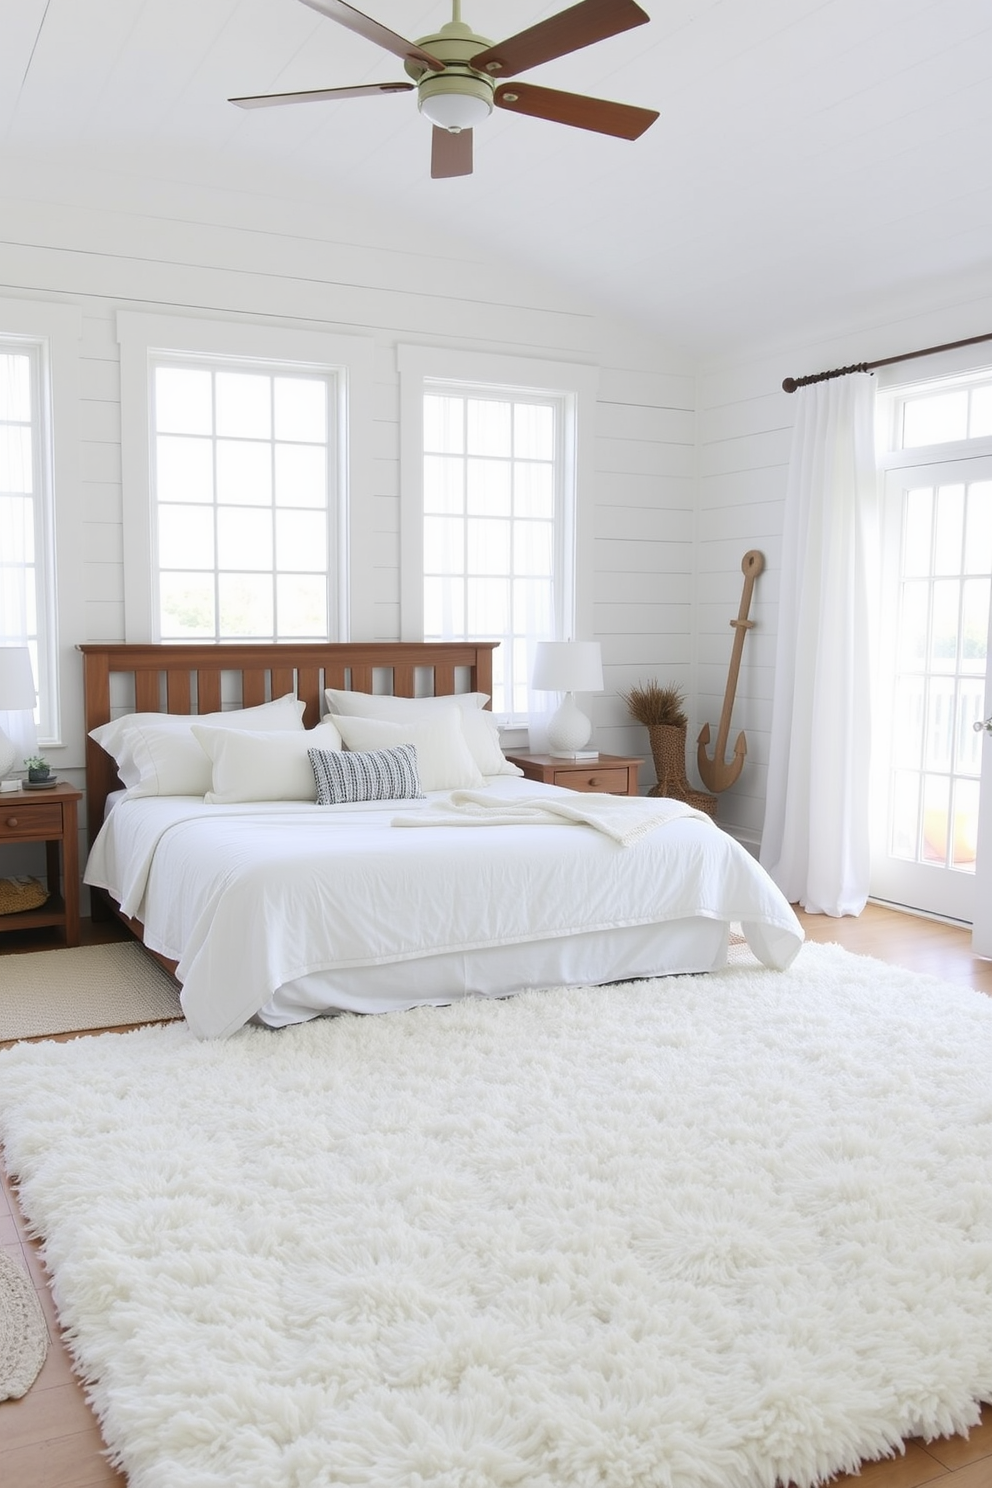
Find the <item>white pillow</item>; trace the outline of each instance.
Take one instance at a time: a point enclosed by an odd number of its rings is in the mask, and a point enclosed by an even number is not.
[[[152,713],[126,715],[91,731],[90,736],[116,760],[121,779],[133,796],[166,795],[204,795],[211,785],[210,763],[192,732],[192,724],[248,730],[292,730],[303,732],[303,703],[290,693],[279,699],[256,707],[201,715],[179,715]]]
[[[191,732],[212,764],[212,782],[203,799],[209,804],[228,804],[245,801],[317,800],[316,783],[308,752],[310,748],[339,752],[343,748],[341,736],[334,723],[327,719],[311,730],[275,731],[237,730],[193,724]]]
[[[428,791],[481,786],[485,782],[465,741],[460,722],[460,708],[434,709],[430,717],[412,718],[406,723],[341,715],[335,716],[334,721],[348,749],[367,752],[393,748],[401,744],[413,744],[417,752],[416,763],[422,789]]]
[[[492,713],[484,708],[489,695],[481,693],[467,693],[412,699],[379,694],[374,695],[335,689],[325,689],[325,698],[331,714],[357,716],[401,722],[409,718],[431,717],[440,709],[454,705],[459,708],[465,740],[479,770],[485,777],[503,774],[522,775],[522,770],[507,760],[501,749],[497,726]]]

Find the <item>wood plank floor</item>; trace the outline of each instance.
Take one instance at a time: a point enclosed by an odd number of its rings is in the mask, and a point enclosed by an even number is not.
[[[48,1322],[52,1346],[39,1378],[23,1400],[0,1403],[0,1483],[6,1488],[124,1488],[127,1479],[105,1462],[98,1428],[61,1343],[59,1328],[36,1243],[28,1237],[9,1178],[0,1173],[0,1244],[12,1255],[19,1257],[34,1279]],[[800,914],[808,939],[838,943],[856,954],[866,955],[976,988],[992,996],[992,963],[973,956],[966,931],[869,903],[861,917],[840,920]],[[933,1483],[942,1488],[992,1488],[992,1407],[985,1407],[981,1424],[968,1435],[932,1441],[909,1440],[901,1457],[865,1464],[858,1476],[844,1475],[833,1480],[836,1488],[916,1488]],[[46,948],[59,942],[39,936],[36,942],[19,935],[0,936],[0,954]],[[117,925],[94,925],[84,922],[84,944],[124,937]]]

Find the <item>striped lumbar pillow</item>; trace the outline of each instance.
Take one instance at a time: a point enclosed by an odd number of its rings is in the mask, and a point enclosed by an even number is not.
[[[317,804],[339,804],[381,800],[423,798],[418,770],[416,746],[409,744],[402,744],[388,749],[367,752],[312,749],[308,751],[317,787]]]

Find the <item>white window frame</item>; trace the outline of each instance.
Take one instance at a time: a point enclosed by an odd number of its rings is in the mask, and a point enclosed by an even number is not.
[[[79,467],[79,349],[82,330],[82,310],[70,305],[0,298],[0,338],[8,346],[36,351],[37,424],[39,436],[34,465],[42,487],[34,494],[40,505],[36,527],[40,580],[38,626],[39,675],[34,679],[39,692],[38,723],[39,747],[48,753],[82,741],[82,731],[74,729],[71,741],[66,735],[65,719],[82,720],[81,672],[74,647],[84,636],[85,594],[79,555],[84,552],[84,530]]]
[[[556,535],[556,561],[561,565],[556,596],[557,639],[592,637],[593,511],[593,434],[599,370],[592,366],[491,353],[401,344],[397,351],[401,404],[400,579],[401,639],[412,641],[423,639],[423,400],[425,392],[447,388],[468,396],[474,391],[502,392],[509,397],[525,398],[529,394],[557,402],[561,410],[561,472],[562,512]]]
[[[334,588],[328,623],[328,640],[369,639],[374,635],[374,620],[361,575],[374,539],[369,494],[372,490],[372,441],[374,350],[371,339],[306,330],[124,312],[117,312],[117,329],[121,352],[122,469],[124,497],[124,587],[126,640],[155,641],[159,619],[153,611],[151,577],[155,562],[150,434],[153,360],[156,355],[214,359],[270,372],[282,365],[300,370],[311,369],[334,375],[335,446],[336,464],[328,513],[331,582]]]

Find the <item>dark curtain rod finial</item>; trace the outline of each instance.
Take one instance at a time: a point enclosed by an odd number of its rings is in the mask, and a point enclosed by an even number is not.
[[[789,377],[783,380],[782,387],[785,392],[791,394],[801,387],[848,375],[856,372],[860,373],[871,372],[876,368],[985,342],[992,341],[992,332],[961,340],[869,362],[864,362],[841,368],[802,377],[797,379]]]
[[[799,387],[809,385],[845,376],[855,372],[862,373],[870,371],[873,364],[865,363],[859,363],[845,367],[803,377],[798,379],[786,378],[781,385],[786,393],[794,393]]]

